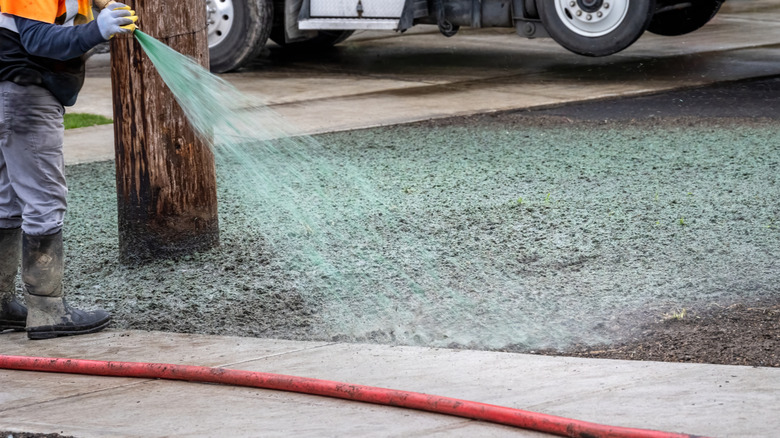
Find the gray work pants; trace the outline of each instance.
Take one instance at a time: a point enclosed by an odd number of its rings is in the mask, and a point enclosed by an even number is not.
[[[26,234],[36,236],[51,235],[61,230],[65,214],[67,189],[65,180],[63,149],[64,129],[63,124],[64,108],[47,89],[37,86],[21,86],[9,81],[0,81],[0,228],[16,228],[20,226]]]

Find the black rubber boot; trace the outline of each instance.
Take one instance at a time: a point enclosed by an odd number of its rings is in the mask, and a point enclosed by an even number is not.
[[[10,229],[4,229],[0,228],[0,331],[8,330],[10,329],[19,331],[24,330],[26,325],[27,311],[26,307],[17,301],[15,290],[15,281],[20,260],[21,246],[21,239],[22,233],[20,228]]]
[[[90,311],[83,311],[69,306],[64,300],[62,290],[63,264],[63,253],[62,232],[47,236],[31,236],[24,233],[22,249],[22,277],[28,309],[26,328],[29,339],[46,339],[62,336],[77,335],[97,332],[108,326],[111,317],[107,312],[101,309]]]
[[[14,297],[9,300],[3,299],[0,303],[0,331],[10,330],[21,331],[25,330],[28,313],[27,308],[22,304],[18,302]]]
[[[26,299],[30,309],[26,331],[29,339],[38,340],[66,336],[94,333],[106,328],[110,322],[110,314],[101,309],[86,311],[70,307],[65,301],[63,297],[44,297],[27,294]]]

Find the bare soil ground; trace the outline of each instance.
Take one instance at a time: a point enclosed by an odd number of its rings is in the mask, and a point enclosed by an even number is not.
[[[737,304],[726,307],[714,307],[705,311],[693,311],[671,315],[660,321],[643,326],[636,336],[615,344],[583,347],[579,345],[564,351],[546,350],[536,352],[540,354],[609,359],[699,363],[769,367],[780,367],[780,304],[776,302],[758,306]]]

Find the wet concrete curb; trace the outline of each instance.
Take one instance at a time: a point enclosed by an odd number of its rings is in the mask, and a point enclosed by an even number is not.
[[[9,355],[17,355],[169,363],[225,367],[316,378],[440,395],[620,426],[637,427],[718,437],[769,437],[780,427],[780,369],[565,358],[490,352],[318,342],[306,342],[152,332],[111,330],[94,335],[32,342],[19,333],[0,335],[0,350]],[[236,387],[140,379],[95,377],[1,370],[0,377],[3,383],[0,430],[66,434],[82,437],[191,436],[414,436],[483,437],[512,436],[542,437],[546,435],[452,417],[304,395]]]

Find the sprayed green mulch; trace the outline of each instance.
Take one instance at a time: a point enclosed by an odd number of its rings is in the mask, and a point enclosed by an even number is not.
[[[222,247],[205,253],[132,268],[117,263],[116,201],[113,163],[96,163],[69,167],[70,208],[65,229],[68,263],[67,290],[78,301],[101,304],[114,312],[116,327],[308,339],[326,339],[520,350],[590,344],[624,338],[645,324],[679,312],[764,300],[780,292],[779,149],[775,124],[660,122],[641,124],[610,123],[589,125],[500,117],[437,122],[324,135],[313,139],[328,152],[329,161],[359,172],[386,209],[326,218],[339,229],[356,230],[346,241],[341,234],[320,233],[326,258],[342,263],[343,277],[289,263],[287,251],[307,246],[312,237],[295,229],[278,229],[295,222],[274,219],[278,206],[249,203],[244,192],[264,188],[242,178],[241,161],[218,162]],[[336,211],[350,212],[356,197],[337,172],[332,179],[304,178],[295,189],[301,194],[326,194]],[[300,207],[316,210],[323,202],[314,198]],[[356,254],[379,254],[382,258],[355,258]],[[420,288],[404,289],[411,278]]]

